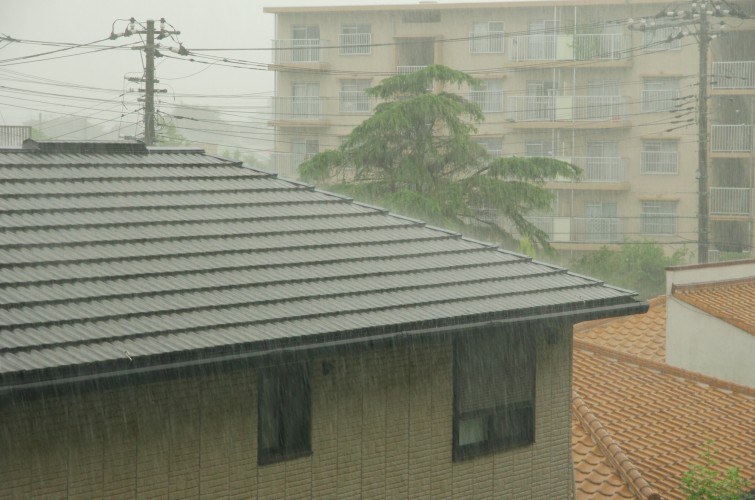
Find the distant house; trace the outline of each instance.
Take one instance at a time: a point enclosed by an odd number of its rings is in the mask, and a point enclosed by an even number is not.
[[[146,148],[142,143],[25,142],[23,150],[0,152],[2,240],[0,246],[0,497],[105,497],[384,498],[425,496],[435,498],[565,498],[572,490],[570,434],[572,325],[576,322],[645,311],[632,293],[436,228],[192,149]]]
[[[667,270],[667,292],[669,296],[667,307],[667,362],[672,365],[755,388],[755,259],[712,264],[672,267]]]
[[[648,313],[619,318],[582,323],[574,327],[573,457],[575,470],[576,496],[578,500],[609,498],[684,499],[680,479],[693,463],[701,463],[698,457],[709,440],[713,440],[720,471],[739,466],[741,476],[755,483],[755,419],[755,388],[749,387],[674,366],[667,362],[669,355],[666,340],[666,314],[673,298],[660,297],[650,301]]]

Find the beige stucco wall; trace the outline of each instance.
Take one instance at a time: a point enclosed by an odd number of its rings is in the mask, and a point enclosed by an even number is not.
[[[255,369],[190,377],[74,396],[48,397],[28,402],[2,402],[0,414],[0,498],[68,497],[75,498],[154,498],[158,497],[321,498],[565,498],[570,487],[570,335],[562,335],[555,345],[537,339],[536,442],[530,446],[455,463],[451,459],[452,431],[452,350],[450,342],[376,350],[328,359],[335,367],[328,376],[322,373],[320,360],[313,361],[312,402],[312,455],[265,466],[257,466],[257,422]]]

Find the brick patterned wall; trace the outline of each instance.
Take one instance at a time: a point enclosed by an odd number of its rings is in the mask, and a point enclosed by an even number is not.
[[[530,446],[455,463],[451,460],[452,430],[452,351],[450,343],[396,347],[327,359],[334,367],[328,375],[323,374],[320,360],[313,361],[312,400],[312,455],[301,458],[257,467],[256,379],[253,370],[210,374],[80,395],[2,404],[0,412],[0,498],[68,497],[73,498],[249,497],[264,498],[564,498],[569,487],[570,445],[570,335],[563,335],[555,345],[538,340],[537,353],[536,443]]]

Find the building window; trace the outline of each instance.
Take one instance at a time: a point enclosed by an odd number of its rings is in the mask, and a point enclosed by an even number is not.
[[[295,119],[317,119],[321,117],[322,111],[322,100],[319,95],[320,91],[319,83],[294,83],[292,86],[292,108],[291,113]]]
[[[534,443],[535,375],[534,344],[531,337],[524,332],[505,332],[498,330],[463,335],[454,342],[454,436],[453,457],[457,460]]]
[[[674,201],[643,201],[642,203],[641,226],[642,224],[641,233],[651,235],[674,235],[676,232],[677,203]]]
[[[648,141],[643,141],[643,150],[641,153],[641,170],[643,174],[676,174],[678,171],[678,145],[677,141],[671,140],[650,140]]]
[[[320,35],[319,26],[315,25],[307,25],[305,26],[292,26],[292,33],[293,41],[292,50],[292,62],[321,62],[320,43]]]
[[[470,100],[479,106],[483,112],[503,112],[503,82],[499,79],[494,80],[482,80],[479,84],[475,85],[470,95]]]
[[[503,156],[502,149],[502,145],[503,141],[501,137],[488,137],[484,138],[477,138],[476,142],[483,147],[486,151],[490,158],[500,158]]]
[[[679,80],[675,78],[646,78],[644,81],[644,87],[642,97],[642,112],[655,112],[668,111],[677,107],[680,93],[679,88]]]
[[[436,10],[422,10],[420,11],[407,11],[403,13],[402,18],[403,23],[439,23],[441,20],[441,15],[440,11]]]
[[[474,22],[470,35],[469,46],[470,53],[482,54],[489,53],[504,53],[504,23],[500,21],[484,21],[482,22]]]
[[[679,26],[662,26],[666,22],[659,18],[656,22],[655,27],[647,27],[644,32],[644,37],[643,44],[646,51],[681,50],[681,39],[677,37],[683,29]]]
[[[350,80],[341,80],[341,90],[339,94],[339,111],[343,113],[350,113],[369,112],[371,109],[371,104],[369,96],[364,91],[370,87],[371,81],[364,79],[362,80],[356,79]]]
[[[258,389],[258,462],[262,464],[271,463],[303,455],[311,452],[311,393],[309,371],[309,366],[305,364],[290,365],[267,368],[260,371]]]
[[[363,55],[371,53],[371,24],[348,24],[342,26],[342,31],[340,37],[340,55]]]

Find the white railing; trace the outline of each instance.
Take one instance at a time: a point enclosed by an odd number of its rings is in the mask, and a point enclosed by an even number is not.
[[[24,140],[31,138],[32,126],[0,126],[0,148],[21,148]]]
[[[318,120],[323,118],[323,110],[325,105],[326,99],[321,97],[275,97],[273,103],[274,120],[302,120],[306,121],[313,120]]]
[[[322,49],[328,45],[327,40],[315,39],[277,39],[273,41],[273,64],[303,63],[320,63],[325,62],[327,51]]]
[[[362,91],[341,91],[339,94],[339,112],[344,113],[369,113],[372,108],[371,98]]]
[[[523,35],[510,37],[510,60],[515,62],[522,61],[556,61],[579,60],[618,60],[626,58],[630,55],[631,38],[627,35],[617,34],[545,34],[541,35]]]
[[[509,96],[507,119],[514,122],[525,121],[617,121],[626,119],[629,100],[627,96]]]
[[[641,172],[644,174],[676,174],[678,171],[678,153],[676,152],[648,151],[641,151]]]
[[[427,67],[427,65],[414,65],[412,66],[400,65],[396,67],[396,74],[408,74],[416,72],[421,70]]]
[[[747,215],[751,214],[752,193],[752,188],[713,187],[709,189],[710,197],[710,213],[716,215]]]
[[[627,178],[628,159],[617,157],[574,157],[565,160],[581,168],[583,172],[579,179],[579,182],[612,183],[618,183],[625,182]]]
[[[503,112],[503,92],[477,91],[472,91],[469,95],[469,100],[477,104],[483,112]]]
[[[340,55],[366,55],[371,54],[371,33],[354,33],[350,34],[340,34]]]
[[[484,34],[471,32],[469,35],[469,49],[470,53],[480,54],[495,53],[503,53],[505,44],[504,39],[504,32],[495,31]]]
[[[712,125],[711,148],[713,152],[749,152],[753,151],[753,125]]]
[[[273,171],[284,177],[295,179],[299,177],[298,170],[299,165],[313,156],[312,154],[292,153],[272,153],[271,158],[271,167]]]
[[[596,243],[615,243],[621,241],[620,224],[620,218],[589,218],[542,216],[529,216],[528,220],[548,235],[551,242]]]
[[[651,235],[671,235],[676,234],[676,225],[677,217],[676,213],[641,213],[641,233]]]
[[[677,90],[644,90],[642,93],[642,112],[657,112],[668,111],[676,108],[679,100],[680,92]]]
[[[712,85],[714,89],[755,89],[755,61],[739,61],[737,62],[713,62],[713,81]]]

